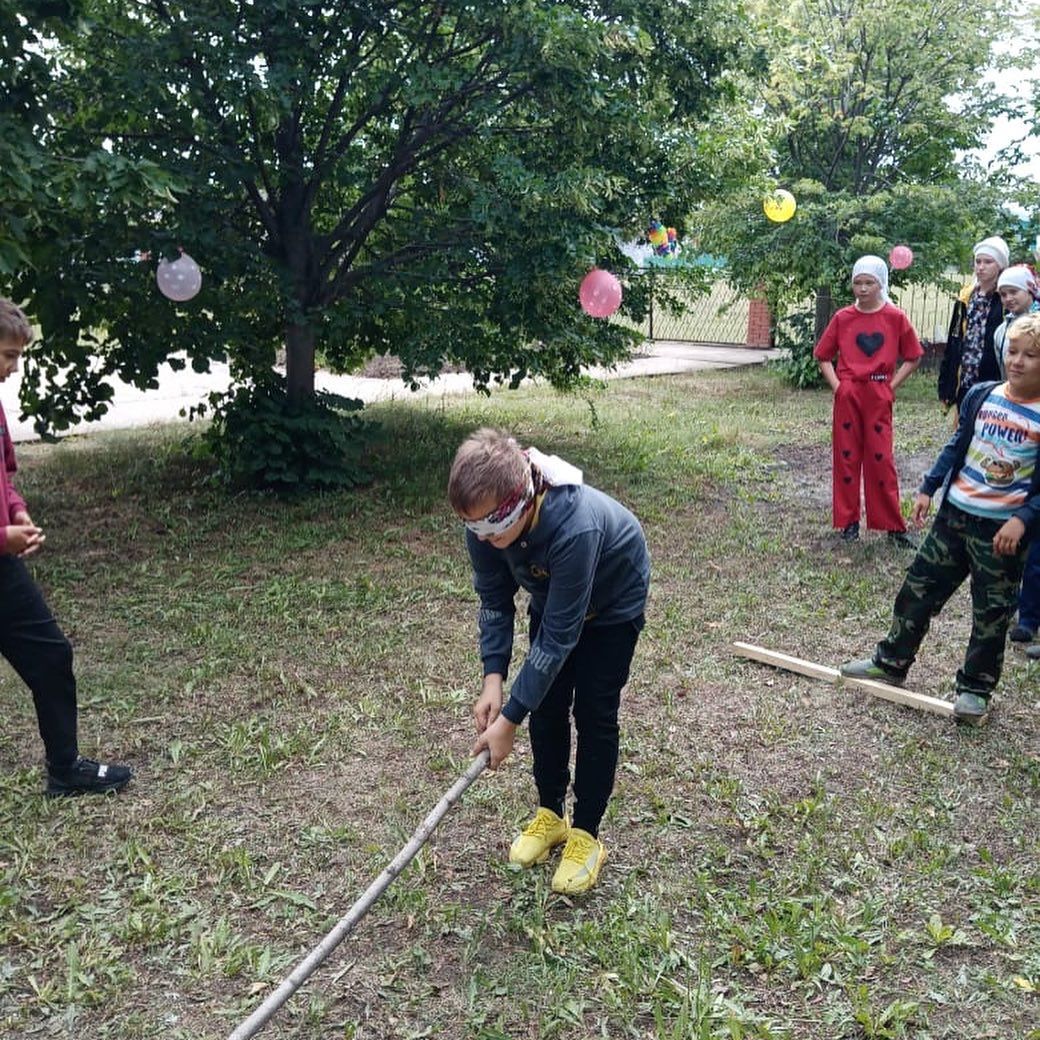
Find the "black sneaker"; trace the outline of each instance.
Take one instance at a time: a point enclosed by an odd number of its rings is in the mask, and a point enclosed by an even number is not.
[[[132,770],[126,766],[114,764],[105,764],[79,756],[71,765],[61,768],[48,767],[48,775],[46,793],[48,797],[74,796],[91,793],[106,793],[120,790],[128,784],[133,776]]]
[[[914,549],[918,549],[918,542],[911,534],[905,531],[889,531],[887,534],[887,539],[889,543],[903,548]]]
[[[840,536],[843,541],[854,541],[859,539],[860,529],[859,521],[846,525],[842,530]]]
[[[1031,660],[1040,660],[1040,644],[1036,644],[1028,647],[1025,652],[1027,657]]]
[[[1036,634],[1035,630],[1023,624],[1019,623],[1012,628],[1009,634],[1009,639],[1014,642],[1029,643],[1034,639]]]

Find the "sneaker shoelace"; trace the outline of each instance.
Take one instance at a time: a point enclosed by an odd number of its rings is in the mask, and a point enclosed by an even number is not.
[[[547,812],[538,811],[531,823],[525,829],[523,834],[529,837],[546,838],[557,824],[557,820]]]
[[[562,859],[580,866],[585,866],[597,844],[597,839],[582,835],[572,834],[565,848]]]

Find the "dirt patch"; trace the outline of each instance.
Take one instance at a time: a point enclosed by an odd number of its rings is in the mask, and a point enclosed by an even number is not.
[[[831,447],[829,443],[821,445],[812,444],[808,445],[790,444],[779,447],[776,451],[776,470],[796,488],[798,498],[804,505],[829,510],[831,505]],[[909,452],[897,452],[895,459],[902,497],[911,495],[935,460],[936,450],[930,447],[926,449]]]

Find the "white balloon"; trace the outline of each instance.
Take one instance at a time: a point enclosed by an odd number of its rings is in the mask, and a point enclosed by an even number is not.
[[[162,294],[173,301],[182,302],[192,299],[200,291],[202,279],[201,271],[196,262],[186,253],[182,252],[179,258],[171,262],[165,259],[160,259],[156,272],[156,281]]]

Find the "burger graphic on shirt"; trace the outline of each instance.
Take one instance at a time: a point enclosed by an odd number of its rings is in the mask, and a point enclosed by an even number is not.
[[[1015,463],[1002,459],[989,457],[982,463],[982,468],[985,474],[987,484],[996,487],[1007,487],[1013,483],[1015,475]]]

